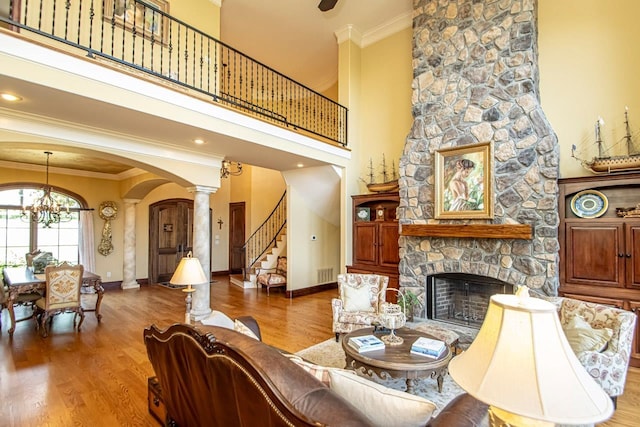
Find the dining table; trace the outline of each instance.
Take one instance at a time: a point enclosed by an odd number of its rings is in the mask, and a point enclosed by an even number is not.
[[[8,332],[11,338],[16,326],[14,307],[14,303],[20,294],[46,290],[46,277],[44,273],[40,274],[35,273],[31,267],[22,266],[20,267],[5,267],[3,270],[4,281],[8,288],[8,296],[6,302],[10,317],[11,322],[11,326]],[[83,308],[85,312],[94,312],[99,323],[102,317],[100,311],[100,307],[104,292],[100,276],[94,273],[85,270],[83,273],[83,281],[82,286],[83,290],[89,289],[93,289],[97,295],[96,303],[94,308]]]

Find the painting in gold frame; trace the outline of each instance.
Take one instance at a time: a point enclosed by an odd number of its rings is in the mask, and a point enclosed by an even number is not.
[[[111,22],[112,18],[115,18],[115,25],[132,31],[135,22],[136,35],[142,36],[148,39],[152,37],[159,42],[166,42],[168,34],[168,19],[162,14],[154,10],[154,8],[165,13],[169,13],[169,3],[164,0],[146,0],[142,1],[124,0],[105,0],[104,5],[104,20]]]
[[[493,161],[492,144],[488,142],[438,150],[435,155],[435,218],[442,219],[488,219],[493,218]]]

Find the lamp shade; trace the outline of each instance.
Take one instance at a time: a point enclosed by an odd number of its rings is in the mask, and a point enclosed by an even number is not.
[[[209,281],[204,272],[198,258],[192,257],[190,251],[187,256],[182,258],[173,275],[170,280],[170,283],[176,285],[191,285],[195,284],[208,283]]]
[[[464,390],[479,400],[501,410],[532,419],[563,424],[583,424],[600,422],[609,418],[613,412],[612,400],[590,376],[574,354],[563,332],[555,306],[549,302],[535,298],[512,295],[493,295],[485,319],[477,336],[468,350],[452,359],[449,366],[450,375]]]

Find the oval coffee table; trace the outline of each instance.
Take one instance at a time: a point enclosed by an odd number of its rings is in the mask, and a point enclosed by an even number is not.
[[[442,391],[443,378],[448,372],[448,364],[452,357],[451,351],[448,346],[443,354],[436,359],[410,353],[411,344],[419,337],[435,338],[423,332],[407,328],[395,330],[396,335],[401,337],[405,340],[401,345],[393,346],[387,346],[383,349],[369,351],[360,353],[348,344],[349,338],[357,336],[376,335],[379,339],[382,335],[386,335],[390,332],[377,331],[374,335],[374,328],[366,328],[356,330],[342,337],[342,347],[345,353],[347,369],[352,369],[359,373],[372,377],[375,372],[381,379],[396,378],[406,378],[407,392],[413,394],[417,379],[426,378],[436,378],[439,392]]]

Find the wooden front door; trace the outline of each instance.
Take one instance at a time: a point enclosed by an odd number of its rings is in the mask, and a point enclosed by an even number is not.
[[[149,226],[149,283],[157,283],[168,282],[172,276],[181,258],[193,249],[193,219],[194,213],[192,200],[184,199],[173,199],[158,202],[150,205]]]
[[[245,251],[244,247],[245,239],[245,202],[229,203],[229,218],[230,222],[229,239],[229,272],[232,274],[242,273],[245,266]]]

